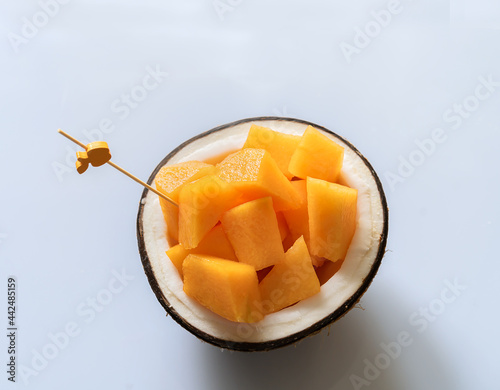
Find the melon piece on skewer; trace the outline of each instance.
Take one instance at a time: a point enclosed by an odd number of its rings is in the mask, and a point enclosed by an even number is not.
[[[155,178],[156,189],[168,196],[174,201],[178,203],[180,191],[184,185],[209,174],[213,174],[215,170],[215,166],[198,161],[189,161],[172,165],[168,165],[161,168]],[[179,211],[177,206],[160,197],[160,204],[168,230],[167,233],[170,239],[176,242],[179,240],[178,233],[178,227]]]

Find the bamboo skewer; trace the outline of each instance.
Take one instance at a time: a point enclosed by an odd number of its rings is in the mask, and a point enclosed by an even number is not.
[[[174,205],[178,207],[178,204],[170,198],[160,192],[146,183],[130,173],[116,164],[109,160],[109,161],[105,162],[108,164],[146,188],[169,202]],[[87,150],[87,146],[82,143],[76,139],[60,129],[58,129],[58,132],[65,137],[86,150]]]

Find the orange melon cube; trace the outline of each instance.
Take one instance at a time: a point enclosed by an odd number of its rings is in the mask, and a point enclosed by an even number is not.
[[[311,255],[322,257],[334,262],[344,259],[356,228],[356,220],[357,190],[334,183],[330,183],[323,180],[307,178],[307,197],[309,220],[310,239],[309,246]]]
[[[167,250],[166,253],[179,272],[181,278],[183,278],[182,269],[182,264],[187,255],[192,253],[195,254],[201,254],[208,255],[230,260],[237,261],[235,253],[220,224],[218,224],[205,235],[196,248],[190,249],[186,249],[180,244],[175,245]]]
[[[217,165],[219,172],[219,177],[225,181],[233,184],[235,188],[244,193],[247,201],[269,196],[272,197],[274,206],[277,211],[296,208],[298,205],[298,195],[290,183],[280,170],[270,154],[270,153],[263,149],[246,148],[230,155]]]
[[[311,261],[307,246],[303,237],[300,237],[286,253],[283,261],[275,265],[272,269],[261,282],[259,286],[261,294],[262,304],[262,308],[266,314],[278,311],[297,302],[310,297],[314,295],[320,291],[320,284]]]
[[[282,173],[289,179],[291,179],[293,175],[288,170],[289,163],[292,155],[295,151],[302,137],[296,135],[286,134],[274,131],[268,128],[252,124],[247,138],[243,148],[249,148],[264,149],[268,151],[277,164]]]
[[[187,183],[195,180],[205,175],[210,174],[215,172],[215,166],[199,161],[190,161],[181,163],[165,166],[160,169],[155,178],[156,189],[169,197],[177,203],[180,191],[183,185]],[[167,227],[167,234],[170,242],[178,242],[178,207],[160,197],[159,200],[162,211]]]
[[[222,227],[233,247],[237,257],[240,262],[250,264],[255,267],[257,271],[280,262],[284,257],[284,252],[277,220],[271,197],[265,197],[242,204],[224,213],[221,218]]]
[[[291,158],[288,169],[293,175],[303,179],[310,177],[321,179],[332,182],[336,181],[341,170],[343,162],[344,148],[311,126],[308,126],[304,133],[300,142]]]
[[[291,237],[294,243],[299,237],[303,236],[307,245],[309,242],[309,218],[307,208],[307,201],[306,180],[293,180],[291,183],[299,195],[300,200],[298,209],[282,211],[291,234]]]
[[[231,321],[251,323],[261,320],[263,316],[260,310],[260,293],[257,274],[253,266],[228,260],[208,256],[189,254],[183,262],[184,286],[184,292],[204,306],[215,313]]]
[[[179,240],[178,234],[179,228],[179,210],[176,206],[162,198],[159,198],[160,204],[162,211],[167,227],[167,239],[169,243],[177,243]]]
[[[181,244],[177,244],[177,245],[170,247],[166,252],[167,255],[180,274],[181,279],[183,279],[182,265],[184,260],[190,252],[190,251],[185,249]]]
[[[184,185],[179,194],[179,242],[186,249],[196,248],[205,235],[217,224],[222,214],[227,210],[237,205],[241,197],[240,193],[229,183],[225,182],[215,175],[209,175],[188,184]]]

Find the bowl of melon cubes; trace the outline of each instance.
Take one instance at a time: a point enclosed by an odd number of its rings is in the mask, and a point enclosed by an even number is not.
[[[246,119],[220,126],[188,140],[166,156],[151,174],[148,183],[175,201],[176,206],[146,189],[142,194],[137,221],[139,252],[149,282],[160,303],[172,318],[195,336],[218,347],[243,351],[264,351],[286,346],[317,332],[346,314],[362,296],[375,276],[385,252],[388,226],[388,209],[381,183],[369,162],[345,139],[323,127],[306,121],[290,118],[260,117]]]

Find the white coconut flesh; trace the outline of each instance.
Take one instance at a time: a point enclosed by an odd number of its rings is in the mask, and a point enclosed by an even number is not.
[[[253,324],[240,324],[225,319],[207,309],[185,294],[183,290],[183,283],[175,267],[165,253],[169,246],[166,237],[166,225],[160,206],[158,196],[149,191],[143,202],[144,207],[142,220],[144,245],[156,280],[164,296],[175,311],[187,322],[201,331],[215,338],[232,342],[260,343],[280,339],[298,333],[322,320],[344,305],[359,289],[369,274],[376,260],[384,227],[384,213],[382,201],[377,184],[370,170],[359,156],[348,145],[330,133],[324,133],[345,148],[342,174],[347,185],[358,190],[356,230],[345,259],[339,271],[332,276],[321,288],[319,293],[294,305],[272,314],[267,315],[263,320]],[[167,163],[168,165],[191,160],[204,160],[242,147],[252,123],[267,127],[279,132],[302,135],[308,124],[281,120],[257,120],[252,122],[242,123],[211,133],[192,142],[177,152]]]

